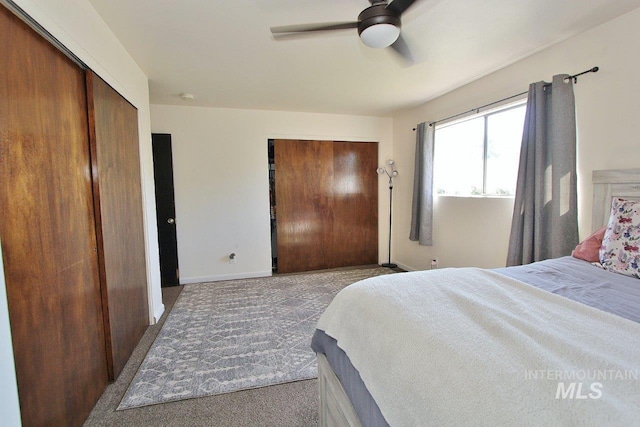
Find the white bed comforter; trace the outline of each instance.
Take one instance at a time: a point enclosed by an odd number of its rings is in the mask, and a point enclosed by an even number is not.
[[[640,324],[601,311],[533,287],[491,271],[470,268],[396,274],[376,277],[349,286],[340,292],[319,320],[317,327],[335,339],[348,355],[390,426],[446,425],[640,425]]]

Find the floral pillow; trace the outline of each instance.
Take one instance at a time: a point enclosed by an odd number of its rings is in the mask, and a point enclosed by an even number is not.
[[[626,200],[615,198],[612,202],[611,214],[599,253],[602,266],[607,270],[630,276],[634,276],[640,278],[640,202]]]

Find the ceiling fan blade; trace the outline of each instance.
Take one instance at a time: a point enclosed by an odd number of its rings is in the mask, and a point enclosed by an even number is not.
[[[413,65],[415,62],[412,54],[404,38],[400,35],[396,41],[390,46],[389,46],[394,52],[400,56],[406,65]]]
[[[387,9],[392,11],[394,12],[399,16],[401,15],[408,9],[417,1],[415,0],[393,0],[387,7]]]
[[[322,31],[337,30],[357,28],[359,22],[355,21],[350,22],[343,22],[323,23],[309,24],[295,25],[272,27],[270,29],[273,34],[297,33],[302,32]]]

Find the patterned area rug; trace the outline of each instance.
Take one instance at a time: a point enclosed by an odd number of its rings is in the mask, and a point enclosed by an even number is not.
[[[119,405],[118,410],[236,391],[317,377],[316,357],[309,345],[319,317],[338,291],[350,284],[369,277],[391,273],[388,268],[372,268],[277,276],[267,278],[238,280],[186,285]]]

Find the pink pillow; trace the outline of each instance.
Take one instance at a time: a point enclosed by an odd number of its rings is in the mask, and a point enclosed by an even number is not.
[[[572,256],[589,262],[599,262],[599,252],[607,227],[603,227],[595,232],[580,243],[576,247],[572,252]]]

